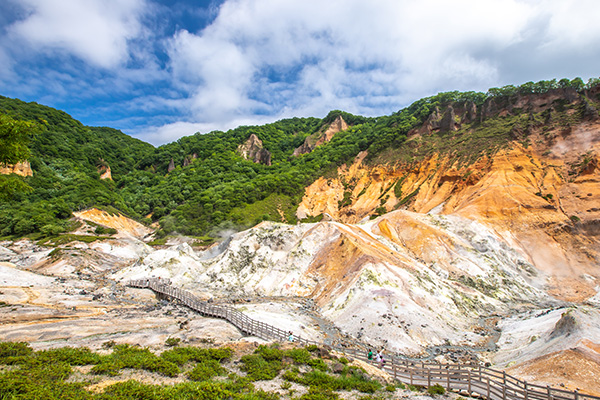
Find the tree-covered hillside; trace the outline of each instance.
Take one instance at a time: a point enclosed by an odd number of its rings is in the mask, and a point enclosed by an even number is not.
[[[246,228],[265,219],[295,223],[295,212],[306,187],[319,176],[333,174],[338,166],[351,160],[361,151],[368,150],[368,161],[374,163],[394,161],[388,155],[410,152],[402,147],[410,130],[423,124],[432,114],[451,104],[482,104],[489,99],[501,100],[524,94],[543,93],[553,89],[572,88],[580,92],[598,83],[596,78],[586,85],[578,78],[573,80],[547,81],[490,89],[488,93],[466,92],[448,92],[420,100],[392,115],[375,118],[366,118],[334,110],[324,118],[292,118],[261,126],[244,126],[225,132],[198,133],[157,148],[110,128],[87,127],[63,112],[34,103],[0,97],[0,113],[16,120],[29,121],[40,128],[29,143],[33,177],[10,177],[30,186],[31,190],[9,194],[0,206],[0,236],[53,235],[74,228],[69,219],[74,211],[94,206],[116,209],[141,221],[159,221],[164,234],[173,232],[201,236],[217,236],[221,230]],[[309,136],[325,128],[340,115],[351,127],[309,153],[296,157],[291,154]],[[236,149],[254,133],[271,154],[272,166],[257,164],[242,157]],[[106,166],[111,167],[113,180],[101,180],[99,171]],[[169,164],[176,167],[169,171]]]

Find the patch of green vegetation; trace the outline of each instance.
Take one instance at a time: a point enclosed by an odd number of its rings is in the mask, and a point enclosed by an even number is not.
[[[428,386],[427,392],[428,394],[433,395],[441,395],[445,394],[446,390],[440,385],[438,384],[436,384],[429,387]]]
[[[169,347],[174,347],[179,345],[181,341],[181,339],[180,338],[176,338],[170,337],[165,341],[165,345]]]
[[[124,345],[115,345],[111,354],[102,358],[99,363],[92,368],[92,373],[113,376],[117,375],[121,369],[127,368],[147,370],[153,372],[157,372],[163,375],[173,377],[179,374],[180,370],[176,364],[152,353],[149,349],[135,347],[123,344]]]
[[[343,199],[339,201],[338,202],[338,208],[340,209],[349,205],[352,203],[351,196],[352,196],[352,192],[350,191],[345,191],[343,195]]]
[[[117,229],[101,226],[97,226],[94,231],[95,234],[100,235],[114,235],[118,233]]]
[[[263,380],[270,380],[278,376],[283,368],[282,358],[284,353],[279,348],[262,345],[255,350],[254,354],[246,355],[241,358],[242,365],[241,370],[247,373],[248,378],[254,381]]]
[[[324,216],[323,214],[320,214],[316,216],[308,216],[302,219],[301,222],[304,223],[314,223],[322,221],[322,220]]]
[[[194,237],[194,239],[192,243],[192,246],[209,246],[213,244],[216,240],[214,237],[206,236],[197,236],[199,237]]]
[[[406,178],[406,176],[404,176],[398,180],[394,186],[394,194],[397,199],[401,199],[402,197],[402,187],[403,183]]]
[[[297,220],[295,216],[295,212],[297,208],[297,202],[289,196],[281,194],[274,193],[261,200],[255,202],[251,204],[246,204],[235,208],[228,214],[227,219],[242,229],[250,227],[264,220],[277,221],[294,224]]]
[[[373,393],[381,388],[381,384],[377,381],[371,379],[359,368],[346,366],[342,372],[337,376],[331,375],[324,371],[318,369],[314,369],[304,374],[301,374],[295,371],[289,370],[284,373],[282,377],[286,380],[314,388],[328,390],[357,390],[364,393]]]
[[[216,376],[224,375],[227,370],[221,366],[219,362],[213,359],[209,359],[201,362],[196,365],[192,370],[187,373],[187,377],[191,380],[196,381],[204,381],[209,380]]]
[[[419,187],[416,189],[408,195],[400,200],[399,205],[404,205],[410,201],[413,197],[417,195],[420,189],[420,187]]]
[[[98,240],[102,241],[107,239],[107,237],[96,236],[88,235],[64,234],[54,237],[47,237],[38,241],[37,244],[47,246],[58,246],[77,241],[85,243],[91,243]]]
[[[166,237],[157,238],[147,243],[148,245],[153,246],[161,246],[166,245],[168,238],[168,237],[164,236]]]

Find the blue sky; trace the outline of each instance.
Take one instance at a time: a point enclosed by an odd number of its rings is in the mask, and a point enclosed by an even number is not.
[[[0,94],[48,105],[65,111],[89,126],[110,126],[158,146],[199,131],[224,130],[241,125],[260,124],[294,116],[324,117],[332,108],[369,116],[389,114],[420,98],[448,90],[477,90],[544,79],[600,76],[600,0],[248,0],[3,0],[0,5]]]

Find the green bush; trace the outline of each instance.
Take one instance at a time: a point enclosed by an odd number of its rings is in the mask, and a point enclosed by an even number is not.
[[[327,371],[328,369],[327,365],[322,359],[318,358],[315,358],[308,361],[307,364],[315,369],[323,371]]]
[[[319,350],[319,347],[316,345],[312,344],[310,345],[309,345],[305,347],[307,351],[311,352],[315,352]]]
[[[252,381],[263,380],[270,380],[278,376],[283,367],[282,362],[278,359],[267,360],[260,354],[253,354],[249,355],[246,355],[241,358],[242,365],[241,370],[247,373],[247,375]]]
[[[166,346],[173,347],[178,346],[181,341],[181,339],[179,338],[175,338],[169,337],[165,342]]]
[[[210,379],[216,376],[223,375],[227,370],[221,366],[218,361],[210,359],[199,363],[190,371],[187,373],[187,377],[191,380],[196,381],[205,381]]]
[[[22,342],[0,342],[0,364],[13,364],[17,362],[23,358],[31,355],[33,351],[28,343]]]
[[[177,376],[180,372],[178,366],[174,363],[159,357],[154,354],[147,348],[139,348],[126,345],[116,345],[113,349],[113,353],[102,358],[99,364],[95,365],[91,371],[95,374],[105,374],[115,376],[119,370],[124,368],[141,369],[159,373],[163,375],[172,377]]]
[[[441,395],[445,394],[446,390],[440,385],[438,384],[436,384],[429,387],[428,386],[427,393],[429,393],[431,395]]]
[[[159,356],[165,360],[181,366],[182,365],[189,361],[202,362],[206,360],[215,360],[220,362],[229,359],[233,354],[233,350],[230,348],[217,348],[205,349],[190,346],[180,347],[165,351]]]
[[[39,351],[35,353],[35,358],[38,362],[45,363],[51,363],[59,361],[64,362],[70,365],[83,365],[98,364],[102,358],[97,354],[92,352],[86,347],[80,348],[64,347],[62,348]]]
[[[303,348],[296,348],[292,349],[286,350],[284,355],[293,359],[295,363],[300,364],[306,364],[311,360],[311,356],[308,350],[307,350]]]

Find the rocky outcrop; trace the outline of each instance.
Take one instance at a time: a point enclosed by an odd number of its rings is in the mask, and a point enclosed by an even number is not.
[[[170,172],[174,170],[175,169],[175,165],[174,160],[172,157],[171,159],[168,166],[167,171]]]
[[[334,136],[336,134],[349,128],[349,126],[340,115],[323,131],[317,133],[306,138],[305,142],[299,147],[294,150],[293,156],[298,156],[302,154],[307,154],[313,151],[317,147],[324,143],[329,142]]]
[[[419,129],[414,130],[406,146],[446,129],[451,132],[470,118],[478,119],[480,113],[486,119],[512,115],[523,115],[516,120],[529,126],[514,126],[504,147],[495,153],[484,154],[470,164],[452,157],[452,153],[435,153],[416,162],[392,165],[363,165],[364,154],[359,154],[352,165],[339,167],[337,178],[320,178],[306,188],[305,195],[297,210],[298,219],[328,213],[336,222],[355,223],[397,209],[405,209],[420,213],[457,215],[492,227],[503,234],[509,247],[522,249],[538,277],[553,296],[562,300],[577,302],[587,301],[596,295],[600,272],[597,267],[600,256],[600,167],[600,122],[594,116],[595,103],[590,101],[587,108],[582,98],[566,89],[543,95],[517,96],[502,108],[497,100],[488,100],[476,114],[470,105],[447,108],[442,115],[436,109]],[[551,114],[549,123],[543,118]]]
[[[253,161],[255,163],[271,166],[271,153],[267,150],[263,148],[263,143],[255,134],[251,134],[245,143],[238,146],[237,151],[244,159]]]
[[[196,159],[197,159],[197,153],[194,153],[191,155],[186,156],[183,163],[183,167],[187,167],[187,166],[191,165],[192,161]]]
[[[30,165],[29,161],[25,160],[16,164],[3,166],[0,163],[0,174],[6,175],[11,174],[16,174],[22,176],[33,176],[33,172]]]

